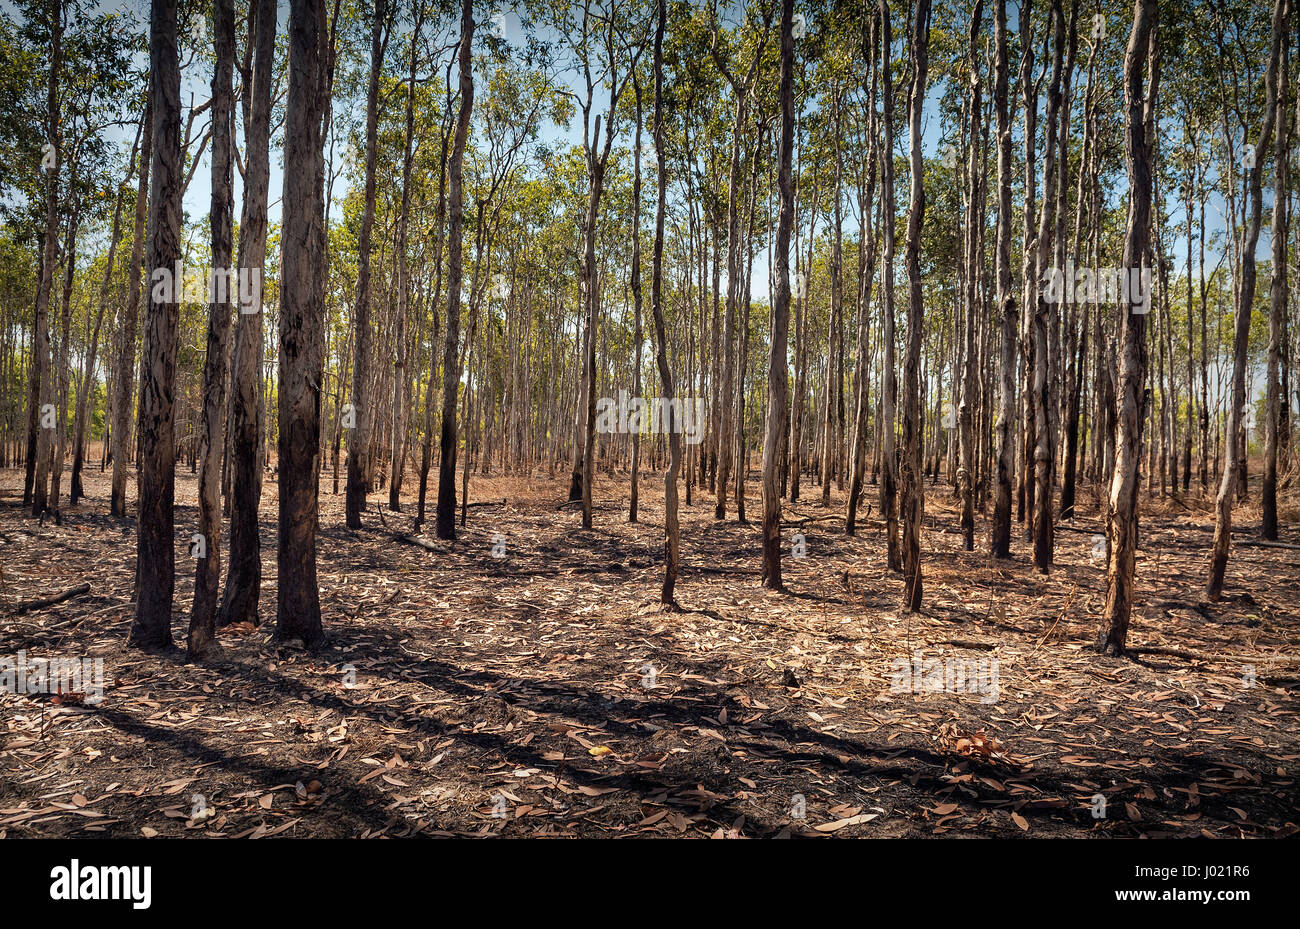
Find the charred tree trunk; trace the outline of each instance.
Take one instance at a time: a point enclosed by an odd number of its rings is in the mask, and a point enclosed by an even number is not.
[[[462,237],[464,223],[462,186],[463,160],[473,103],[472,42],[474,27],[472,0],[462,0],[461,37],[458,53],[460,102],[449,167],[449,192],[447,322],[443,364],[443,386],[438,493],[435,532],[439,539],[455,539],[455,466],[458,440],[456,418],[456,404],[461,373],[458,349],[461,302],[460,295],[463,273]]]
[[[1138,541],[1138,516],[1139,468],[1142,449],[1143,393],[1147,372],[1146,317],[1121,296],[1118,309],[1121,318],[1116,457],[1109,495],[1107,526],[1108,542],[1107,596],[1096,645],[1103,654],[1117,656],[1124,653],[1133,598],[1135,560]],[[1133,22],[1124,63],[1125,141],[1130,197],[1123,255],[1124,269],[1141,269],[1148,252],[1152,202],[1152,140],[1148,137],[1150,108],[1154,107],[1158,78],[1157,0],[1135,0]],[[1144,71],[1151,76],[1144,94]]]
[[[195,552],[196,573],[187,644],[190,659],[200,659],[213,649],[221,564],[221,475],[226,423],[226,388],[231,322],[232,290],[238,291],[238,282],[227,274],[233,263],[233,74],[235,51],[234,0],[214,0],[213,13],[216,60],[212,82],[212,129],[210,223],[212,266],[209,287],[209,316],[203,377],[203,403],[199,453],[199,532],[204,548]]]
[[[177,9],[169,0],[152,0],[150,40],[151,97],[154,109],[148,256],[150,303],[145,325],[139,415],[138,510],[136,600],[133,625],[127,644],[146,649],[160,649],[172,646],[171,617],[174,588],[174,482],[176,461],[173,424],[178,313],[181,215],[183,167],[180,138],[180,78],[177,45]]]
[[[263,368],[264,346],[263,283],[266,254],[272,71],[277,23],[277,8],[274,0],[256,0],[252,21],[253,63],[249,117],[246,130],[246,160],[238,258],[239,273],[249,284],[247,299],[241,289],[234,335],[231,378],[230,436],[231,498],[229,567],[217,623],[222,626],[243,622],[258,623],[262,571],[259,514],[263,475]]]

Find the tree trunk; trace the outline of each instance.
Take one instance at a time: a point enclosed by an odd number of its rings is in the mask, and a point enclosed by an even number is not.
[[[1274,191],[1271,242],[1270,316],[1267,364],[1266,413],[1261,533],[1266,540],[1278,540],[1277,486],[1280,439],[1285,423],[1282,412],[1282,392],[1281,373],[1286,336],[1288,292],[1287,267],[1288,206],[1290,193],[1288,187],[1288,147],[1290,136],[1288,125],[1289,109],[1281,109],[1280,121],[1276,130]],[[1277,75],[1276,101],[1279,108],[1284,107],[1288,92],[1288,61],[1287,44],[1283,41]]]
[[[226,276],[233,262],[233,72],[235,52],[234,0],[213,0],[213,16],[216,59],[212,83],[212,136],[210,217],[212,269],[209,279],[209,318],[203,376],[203,403],[199,455],[199,533],[205,544],[202,551],[195,552],[196,573],[187,644],[190,659],[201,659],[213,648],[221,564],[220,553],[221,515],[221,467],[225,444],[227,376],[233,291],[239,292],[237,280]]]
[[[145,322],[139,412],[138,510],[136,604],[128,645],[151,650],[172,646],[171,616],[174,587],[174,482],[176,461],[173,424],[180,278],[183,165],[180,140],[180,78],[177,45],[177,10],[168,0],[153,0],[151,5],[150,60],[153,138],[149,220],[148,276],[151,302]]]
[[[663,400],[670,411],[675,397],[673,378],[669,362],[663,303],[663,271],[664,231],[667,201],[666,142],[663,115],[663,43],[667,14],[667,0],[657,0],[658,11],[653,48],[653,78],[654,82],[653,129],[657,167],[657,201],[652,260],[651,307],[657,342],[657,364],[661,381]],[[675,587],[680,565],[680,537],[677,482],[681,466],[682,440],[680,432],[670,428],[668,438],[670,459],[665,475],[665,534],[666,542],[665,575],[661,591],[661,604],[672,607],[675,603]]]
[[[320,445],[320,409],[324,335],[324,313],[322,261],[324,247],[322,122],[328,41],[323,0],[292,0],[289,21],[289,83],[285,125],[283,206],[281,308],[279,323],[278,434],[279,500],[277,570],[277,642],[299,641],[311,650],[323,643],[316,559]]]
[[[1234,354],[1225,440],[1226,451],[1224,470],[1216,501],[1216,520],[1207,590],[1207,598],[1216,602],[1221,596],[1230,547],[1232,508],[1239,481],[1244,481],[1244,449],[1240,437],[1246,402],[1245,382],[1250,324],[1256,288],[1255,252],[1261,224],[1262,202],[1262,166],[1271,143],[1278,104],[1279,62],[1288,0],[1275,0],[1272,22],[1270,55],[1265,77],[1267,91],[1260,136],[1255,149],[1258,155],[1249,171],[1250,214],[1243,229],[1240,281],[1235,311]]]
[[[794,216],[794,189],[791,164],[795,126],[794,117],[793,67],[794,63],[793,0],[782,0],[780,30],[780,66],[779,93],[781,112],[781,133],[778,158],[779,213],[775,255],[776,283],[772,310],[768,375],[768,407],[762,461],[763,528],[762,537],[762,585],[770,589],[782,590],[780,518],[782,509],[778,481],[781,447],[785,442],[788,417],[788,383],[787,350],[790,297],[789,252]],[[791,467],[797,469],[799,464],[792,449]]]
[[[406,101],[401,203],[398,221],[397,243],[398,285],[396,356],[393,384],[393,424],[390,463],[389,508],[393,511],[401,511],[401,489],[404,473],[407,430],[408,384],[406,334],[410,300],[410,272],[407,250],[414,126],[414,102],[418,45],[423,25],[425,5],[421,2],[416,4],[415,20],[411,36]]]
[[[436,536],[441,539],[455,539],[455,469],[457,446],[456,404],[461,374],[458,351],[460,319],[460,295],[463,272],[462,243],[463,217],[463,197],[462,192],[463,160],[473,103],[472,42],[474,27],[472,0],[462,0],[461,37],[458,51],[460,102],[449,168],[449,189],[447,327],[444,349],[442,415],[440,438],[439,482],[436,515]]]
[[[904,586],[903,609],[917,611],[922,605],[921,533],[924,507],[922,473],[922,413],[920,393],[920,373],[924,315],[923,290],[920,261],[921,233],[925,208],[921,127],[921,117],[927,81],[930,16],[930,0],[917,0],[909,30],[909,56],[912,76],[908,104],[910,169],[910,190],[905,257],[909,285],[908,316],[903,393],[903,452],[900,471],[899,513],[901,522]]]
[[[978,285],[976,274],[979,243],[976,202],[979,197],[981,160],[978,143],[982,108],[982,85],[979,74],[979,36],[982,24],[983,1],[976,0],[971,16],[968,57],[971,72],[969,181],[967,223],[965,249],[966,263],[963,361],[960,415],[958,488],[962,505],[960,521],[965,550],[974,551],[974,496],[975,448],[974,419],[977,385],[975,334],[975,320],[983,306],[978,300]]]
[[[110,513],[120,519],[126,518],[126,475],[131,415],[134,403],[135,347],[137,335],[139,302],[141,287],[140,276],[149,199],[153,137],[153,111],[151,96],[147,95],[142,118],[142,136],[131,255],[127,273],[128,292],[120,328],[111,426],[113,467],[111,479]]]
[[[375,421],[371,391],[371,357],[373,353],[371,325],[372,280],[371,253],[376,200],[377,122],[379,86],[387,37],[385,26],[385,0],[376,0],[371,23],[371,61],[367,94],[364,199],[358,239],[357,297],[353,325],[356,333],[352,386],[354,427],[348,433],[348,467],[345,505],[347,526],[354,529],[361,528],[361,514],[365,511],[371,471],[370,449]]]
[[[57,258],[58,240],[58,178],[61,167],[62,146],[58,89],[62,59],[62,37],[64,28],[62,0],[50,0],[50,19],[51,52],[47,96],[47,126],[52,164],[44,165],[46,194],[45,228],[33,328],[33,358],[29,383],[28,444],[25,478],[24,504],[31,503],[31,515],[35,517],[44,514],[48,500],[46,469],[53,429],[47,414],[51,375],[51,353],[48,312]]]
[[[246,161],[238,259],[239,272],[249,283],[248,298],[241,292],[234,335],[231,378],[230,465],[232,470],[229,567],[217,623],[222,626],[243,622],[258,623],[262,569],[259,513],[263,476],[263,367],[264,345],[263,282],[266,253],[272,70],[277,26],[276,0],[255,0],[250,42],[254,44],[250,112],[246,130]]]
[[[1010,558],[1011,525],[1015,451],[1014,426],[1016,403],[1016,356],[1018,316],[1012,283],[1010,250],[1011,224],[1012,145],[1008,97],[1008,61],[1006,0],[997,0],[995,33],[996,49],[994,100],[998,127],[998,206],[995,251],[996,255],[997,297],[1001,326],[1000,331],[998,412],[995,426],[996,438],[996,469],[994,515],[990,538],[990,553],[997,558]],[[1028,15],[1027,4],[1019,15]]]
[[[879,9],[871,15],[869,27],[864,37],[863,58],[866,68],[863,84],[866,91],[868,153],[865,167],[867,178],[860,209],[859,285],[857,299],[857,335],[855,347],[854,408],[853,436],[850,449],[849,488],[845,519],[845,534],[854,536],[866,465],[868,420],[870,409],[868,374],[868,346],[870,338],[870,307],[875,265],[878,226],[867,227],[875,195],[879,150],[876,116]]]
[[[891,53],[893,39],[887,0],[878,0],[881,25],[881,45],[882,109],[883,138],[881,148],[883,186],[882,305],[884,354],[883,359],[883,396],[880,428],[882,432],[880,492],[880,510],[886,526],[887,561],[891,569],[901,571],[903,567],[899,535],[897,499],[898,463],[896,439],[896,405],[897,391],[895,309],[894,305],[896,204],[895,199],[893,125],[893,89]]]
[[[1146,314],[1140,313],[1121,295],[1118,311],[1121,319],[1116,457],[1109,495],[1107,527],[1108,537],[1107,595],[1096,646],[1103,654],[1118,656],[1124,653],[1133,598],[1135,561],[1138,538],[1138,512],[1139,468],[1142,445],[1143,391],[1147,369]],[[1154,105],[1158,79],[1157,0],[1135,0],[1133,22],[1124,63],[1125,144],[1130,196],[1122,266],[1125,270],[1141,268],[1148,253],[1152,199],[1152,140],[1148,136],[1148,112]],[[1143,71],[1150,71],[1149,85],[1144,95]]]

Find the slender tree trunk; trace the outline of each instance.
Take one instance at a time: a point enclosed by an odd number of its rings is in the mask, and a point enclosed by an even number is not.
[[[116,369],[111,431],[113,468],[111,479],[110,513],[120,519],[126,518],[126,476],[131,413],[134,405],[135,345],[137,336],[139,303],[141,288],[140,276],[149,199],[153,135],[152,99],[147,95],[142,118],[142,136],[131,255],[127,273],[127,298],[121,321]]]
[[[397,237],[398,290],[396,352],[393,383],[393,425],[390,460],[389,508],[393,511],[401,510],[401,489],[405,466],[409,380],[407,370],[407,330],[410,299],[410,275],[408,249],[408,232],[414,129],[414,103],[418,46],[422,31],[425,9],[424,2],[417,2],[410,47],[405,116],[404,148],[402,167],[402,190]]]
[[[1121,319],[1116,458],[1109,496],[1107,525],[1108,545],[1107,595],[1096,646],[1103,654],[1118,656],[1124,653],[1133,598],[1135,562],[1138,539],[1138,515],[1139,467],[1142,445],[1143,392],[1147,369],[1146,314],[1133,312],[1135,308],[1121,296],[1118,313]],[[1125,145],[1130,197],[1123,255],[1123,269],[1141,269],[1148,253],[1152,200],[1152,141],[1148,136],[1148,111],[1154,106],[1158,77],[1157,0],[1135,0],[1133,22],[1124,63]],[[1144,95],[1144,71],[1149,71],[1150,78]]]
[[[238,258],[239,273],[248,283],[247,295],[241,290],[232,353],[230,425],[230,465],[232,469],[229,562],[226,584],[218,615],[219,626],[243,622],[258,623],[262,571],[259,514],[263,476],[264,391],[263,386],[264,335],[263,280],[266,256],[272,68],[277,28],[276,0],[255,0],[250,41],[254,44],[249,117],[246,129],[246,160]]]
[[[372,279],[371,252],[376,199],[377,125],[379,85],[387,39],[385,26],[386,0],[376,0],[371,20],[371,62],[367,95],[364,200],[358,238],[358,256],[356,308],[353,323],[355,329],[352,414],[355,422],[348,435],[348,466],[345,507],[346,525],[354,530],[361,527],[361,515],[366,508],[366,497],[370,489],[372,432],[375,422],[371,384],[372,333],[371,328]]]
[[[1287,252],[1289,191],[1288,186],[1289,109],[1284,108],[1288,93],[1288,63],[1287,42],[1282,42],[1277,77],[1276,101],[1281,114],[1274,147],[1275,163],[1271,248],[1270,315],[1267,361],[1266,413],[1261,533],[1266,540],[1278,540],[1277,486],[1280,439],[1283,424],[1281,372],[1287,324],[1288,278]]]
[[[990,537],[990,551],[994,557],[1009,558],[1010,550],[1015,451],[1014,424],[1016,405],[1016,356],[1018,316],[1012,283],[1010,246],[1011,224],[1012,145],[1008,96],[1008,58],[1006,0],[996,0],[995,42],[996,46],[994,99],[998,128],[998,203],[995,254],[1000,331],[998,412],[995,425],[996,439],[996,472],[994,514]],[[1029,15],[1026,6],[1022,6],[1021,15]]]
[[[904,585],[903,609],[920,611],[923,600],[921,557],[921,536],[924,504],[922,465],[922,412],[920,392],[920,373],[924,322],[923,285],[920,262],[921,234],[925,209],[921,128],[921,117],[927,83],[930,16],[930,0],[917,0],[909,30],[909,56],[912,74],[908,105],[910,168],[910,193],[905,251],[909,290],[903,394],[903,452],[900,473],[899,511],[901,523]]]
[[[630,277],[630,286],[633,294],[634,312],[634,348],[633,393],[635,397],[640,398],[642,389],[641,376],[643,339],[642,311],[641,252],[640,244],[641,212],[642,93],[640,83],[633,75],[635,102],[636,126],[633,150],[633,235]],[[628,521],[634,524],[638,520],[640,453],[640,441],[641,429],[637,428],[632,435],[630,503]]]
[[[177,9],[169,0],[153,0],[151,7],[150,60],[153,137],[149,221],[148,276],[151,300],[145,324],[139,414],[138,508],[136,605],[128,645],[148,649],[160,649],[172,646],[171,620],[175,564],[174,505],[175,450],[173,426],[181,244],[180,240],[183,167],[180,139],[180,78],[177,45]]]
[[[670,411],[675,397],[674,384],[668,357],[668,346],[663,305],[663,271],[664,231],[667,201],[666,142],[663,115],[663,43],[667,14],[667,0],[657,0],[657,16],[653,48],[653,78],[654,82],[653,127],[657,166],[657,201],[652,260],[651,307],[657,342],[657,364],[661,381],[663,400]],[[680,565],[680,536],[677,483],[681,467],[682,441],[680,432],[670,428],[668,439],[670,459],[665,476],[665,532],[666,542],[665,575],[661,591],[661,604],[672,607],[675,603],[675,587]]]
[[[462,242],[463,218],[463,197],[462,192],[463,160],[473,103],[472,44],[474,26],[472,0],[462,0],[461,37],[458,51],[460,102],[449,168],[449,189],[447,327],[444,349],[442,415],[440,438],[439,482],[436,515],[436,536],[441,539],[455,539],[455,467],[457,447],[456,403],[461,373],[458,354],[460,315],[460,295],[463,273]]]
[[[770,589],[783,590],[781,567],[781,502],[778,477],[781,448],[785,441],[788,418],[788,382],[787,349],[790,298],[789,251],[794,218],[794,189],[791,166],[795,126],[794,117],[793,69],[794,61],[793,0],[782,0],[780,28],[780,64],[779,93],[781,112],[781,133],[778,158],[779,213],[775,255],[776,283],[772,311],[768,374],[768,408],[762,459],[763,528],[762,535],[762,585]],[[797,460],[791,460],[791,468],[798,468]]]
[[[876,256],[877,226],[872,226],[868,233],[869,218],[875,195],[879,150],[876,119],[879,9],[871,14],[869,26],[864,34],[863,58],[866,68],[863,84],[866,91],[868,152],[865,168],[867,178],[860,211],[859,285],[857,299],[857,335],[855,347],[854,410],[853,434],[849,467],[850,477],[845,519],[845,533],[854,536],[866,466],[868,419],[870,411],[868,372],[868,346],[870,338],[870,308]]]
[[[1229,553],[1233,504],[1239,481],[1244,481],[1244,448],[1240,438],[1246,403],[1246,387],[1245,382],[1250,324],[1256,289],[1256,270],[1255,253],[1261,224],[1262,202],[1262,166],[1272,140],[1278,102],[1278,89],[1282,39],[1287,11],[1287,0],[1276,0],[1273,11],[1270,54],[1265,77],[1267,90],[1263,120],[1256,149],[1258,155],[1249,171],[1250,212],[1243,230],[1243,246],[1240,253],[1240,282],[1235,311],[1234,354],[1225,440],[1226,450],[1224,471],[1216,500],[1216,521],[1207,591],[1208,600],[1217,601],[1221,596]]]
[[[428,378],[425,391],[425,423],[421,459],[416,524],[417,532],[423,527],[425,521],[428,474],[431,466],[434,419],[434,387],[438,366],[437,362],[438,306],[442,298],[443,274],[443,252],[445,240],[444,224],[447,204],[446,173],[451,137],[451,123],[447,122],[443,135],[439,163],[439,178],[438,199],[434,222],[435,241],[433,258],[435,279],[433,301],[435,323],[432,329],[430,343],[432,347]],[[450,90],[448,96],[448,109],[450,109]]]
[[[1052,74],[1048,91],[1045,132],[1043,202],[1035,244],[1038,279],[1036,310],[1032,319],[1033,361],[1030,377],[1034,429],[1033,458],[1034,501],[1036,508],[1033,521],[1034,563],[1039,572],[1046,573],[1052,565],[1054,545],[1052,469],[1055,451],[1055,439],[1049,414],[1054,405],[1052,386],[1054,377],[1053,357],[1049,344],[1049,332],[1056,324],[1055,304],[1048,300],[1049,290],[1045,279],[1051,272],[1056,216],[1059,205],[1057,176],[1058,164],[1057,132],[1061,109],[1065,30],[1061,0],[1051,0],[1050,12],[1054,39]]]
[[[973,552],[975,523],[975,444],[974,425],[977,385],[975,331],[975,320],[983,307],[978,298],[977,261],[980,238],[975,218],[979,213],[976,207],[980,189],[981,155],[978,143],[982,108],[982,85],[979,72],[979,37],[982,25],[983,1],[976,0],[971,16],[968,56],[971,86],[970,109],[969,200],[965,247],[966,263],[963,361],[960,415],[958,488],[962,505],[960,521],[965,549]]]
[[[884,355],[883,360],[883,396],[880,428],[882,432],[880,492],[880,510],[886,526],[886,549],[888,565],[892,570],[901,571],[903,566],[898,520],[898,460],[896,430],[897,370],[894,294],[895,286],[895,238],[896,214],[894,164],[893,86],[891,56],[893,37],[887,0],[879,0],[878,6],[881,24],[881,58],[883,139],[881,152],[882,164],[883,264],[882,301]]]
[[[310,650],[323,643],[316,559],[320,445],[320,410],[324,336],[324,304],[322,262],[324,250],[322,113],[324,107],[328,45],[324,0],[291,0],[289,23],[289,80],[284,149],[281,306],[279,323],[278,422],[279,506],[277,568],[277,641],[299,640]]]
[[[212,86],[212,134],[210,219],[212,269],[209,279],[209,313],[203,383],[204,395],[199,452],[199,534],[203,543],[202,550],[192,552],[196,560],[196,575],[187,642],[189,658],[200,659],[213,649],[221,563],[221,465],[225,447],[226,395],[233,290],[238,293],[238,281],[227,276],[233,262],[233,72],[235,57],[234,0],[213,0],[213,14],[216,58]]]
[[[62,37],[64,28],[62,0],[50,0],[50,19],[51,52],[47,96],[47,126],[52,164],[44,164],[46,196],[45,227],[33,329],[33,358],[29,383],[28,443],[23,504],[31,503],[31,516],[41,516],[46,510],[48,499],[46,469],[53,429],[47,414],[51,375],[51,352],[48,312],[57,258],[58,240],[58,193],[62,154],[62,133],[60,125],[59,85],[62,62]]]

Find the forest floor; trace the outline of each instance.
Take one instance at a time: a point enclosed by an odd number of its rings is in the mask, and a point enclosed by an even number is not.
[[[594,530],[584,531],[560,481],[474,477],[468,523],[455,543],[402,544],[413,516],[370,510],[363,531],[344,529],[343,500],[323,477],[318,563],[327,645],[316,654],[274,645],[276,485],[268,480],[262,506],[265,625],[225,630],[221,658],[206,666],[126,649],[135,554],[134,522],[109,517],[107,476],[86,474],[87,498],[56,524],[31,520],[20,507],[22,471],[0,470],[0,657],[102,658],[106,688],[100,701],[0,693],[0,836],[716,836],[1288,836],[1300,831],[1300,551],[1233,544],[1225,600],[1208,604],[1202,591],[1213,524],[1209,500],[1144,501],[1130,646],[1154,650],[1115,660],[1092,650],[1105,593],[1095,498],[1057,536],[1057,564],[1049,576],[1036,575],[1018,533],[1010,563],[990,560],[982,518],[975,552],[963,552],[950,489],[927,483],[923,613],[900,613],[901,579],[886,568],[881,524],[871,515],[854,538],[843,536],[840,493],[822,510],[816,486],[786,512],[785,594],[759,587],[759,524],[713,520],[713,500],[698,493],[683,513],[680,612],[660,611],[662,478],[644,477],[640,524],[627,523],[627,478],[598,480]],[[197,518],[195,477],[183,468],[177,479],[175,635],[182,644],[194,578],[186,544]],[[12,604],[87,583],[90,591],[54,606],[12,616]],[[1236,542],[1258,537],[1257,489],[1237,512]],[[790,557],[793,532],[804,534],[804,557]],[[762,512],[753,480],[748,515]],[[920,659],[918,680],[900,673]],[[1300,544],[1294,521],[1282,540]]]

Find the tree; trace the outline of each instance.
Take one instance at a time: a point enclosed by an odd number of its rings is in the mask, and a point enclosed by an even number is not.
[[[379,102],[379,84],[388,37],[386,25],[385,0],[376,0],[371,23],[371,60],[366,109],[366,132],[364,204],[358,237],[358,264],[354,326],[356,331],[352,383],[354,427],[348,431],[348,463],[345,507],[348,528],[361,528],[361,514],[365,509],[371,471],[369,457],[373,411],[369,389],[372,335],[370,317],[372,298],[371,244],[376,202],[377,117]]]
[[[974,550],[974,490],[976,461],[974,422],[977,382],[975,343],[975,320],[982,307],[977,300],[978,286],[976,271],[980,238],[976,222],[976,203],[981,188],[978,139],[980,134],[980,122],[982,107],[982,86],[980,77],[978,39],[982,23],[983,1],[976,0],[971,16],[968,55],[970,71],[970,116],[969,195],[965,249],[964,340],[959,432],[960,463],[958,473],[959,492],[962,506],[960,519],[965,550]]]
[[[151,5],[150,60],[153,137],[148,232],[149,309],[145,321],[138,424],[139,439],[136,604],[128,644],[149,650],[172,646],[171,619],[175,572],[174,508],[175,450],[173,424],[180,281],[174,279],[181,255],[180,238],[183,173],[180,134],[180,76],[177,46],[177,9],[166,0],[153,0]]]
[[[779,493],[778,470],[788,422],[788,370],[787,347],[790,299],[789,250],[794,218],[794,190],[791,166],[795,125],[795,108],[793,86],[794,45],[793,24],[793,0],[782,0],[780,27],[780,64],[779,93],[781,112],[781,132],[778,155],[779,212],[775,254],[776,283],[771,316],[768,370],[768,406],[762,460],[763,525],[762,530],[762,586],[782,591],[780,519],[782,506]],[[791,468],[798,468],[797,458],[792,454]]]
[[[472,0],[463,0],[459,51],[459,74],[460,102],[449,168],[449,189],[447,319],[443,365],[443,388],[438,491],[435,532],[439,539],[455,539],[455,468],[457,445],[456,404],[461,373],[458,350],[463,263],[462,252],[463,214],[463,161],[474,97],[472,66],[472,43],[474,28]]]
[[[47,152],[53,163],[42,165],[45,175],[45,227],[34,318],[33,339],[34,361],[31,365],[28,425],[28,448],[24,492],[24,504],[30,503],[32,516],[41,516],[46,509],[48,496],[46,470],[51,432],[45,415],[50,393],[50,345],[48,311],[57,251],[58,221],[58,176],[62,154],[62,135],[60,127],[59,85],[62,62],[63,9],[61,0],[49,0],[49,23],[51,47],[47,99]]]
[[[919,386],[924,317],[923,286],[920,263],[921,233],[925,208],[921,128],[921,117],[927,80],[930,15],[930,0],[917,0],[909,30],[909,56],[911,68],[911,84],[908,102],[910,169],[910,190],[905,257],[909,286],[903,394],[903,452],[901,461],[899,507],[901,528],[904,586],[903,608],[914,611],[921,609],[923,594],[920,539],[924,506],[922,478],[922,416]]]
[[[150,92],[146,96],[142,124],[140,166],[135,204],[134,227],[130,260],[127,270],[128,280],[128,295],[121,319],[111,426],[113,463],[110,498],[110,513],[120,519],[126,518],[126,494],[127,440],[130,433],[129,421],[134,401],[135,347],[138,325],[138,312],[141,286],[140,279],[149,198],[153,137],[153,108]]]
[[[853,438],[851,446],[850,479],[845,518],[845,534],[855,535],[856,521],[866,469],[868,420],[870,414],[868,356],[868,345],[871,334],[870,307],[877,241],[876,226],[867,233],[868,214],[875,197],[879,151],[876,101],[879,78],[878,66],[879,54],[878,36],[880,16],[878,7],[869,17],[869,25],[864,22],[862,56],[867,68],[862,81],[866,92],[868,149],[865,169],[867,176],[861,212],[863,227],[861,234],[859,253],[860,258],[855,357]]]
[[[1261,498],[1262,506],[1261,534],[1265,539],[1276,541],[1278,536],[1277,490],[1279,449],[1288,420],[1283,415],[1282,379],[1283,353],[1287,338],[1288,270],[1289,147],[1288,110],[1285,105],[1288,94],[1288,44],[1284,41],[1281,45],[1276,77],[1275,105],[1280,113],[1280,123],[1275,132],[1274,160],[1275,164],[1271,246],[1269,337],[1267,352],[1267,374],[1264,472]]]
[[[667,0],[657,0],[657,13],[653,46],[653,130],[657,169],[657,200],[651,276],[651,310],[655,328],[657,347],[657,363],[665,401],[671,418],[675,394],[674,383],[668,359],[668,350],[663,303],[664,230],[667,199],[666,143],[663,116],[663,44],[667,13]],[[666,542],[665,575],[660,597],[662,605],[671,606],[675,603],[675,585],[680,566],[680,536],[677,485],[682,458],[681,433],[670,425],[669,440],[670,457],[665,476],[665,534]]]
[[[278,423],[279,501],[277,568],[277,641],[298,641],[311,650],[323,642],[316,559],[320,441],[320,410],[324,332],[322,276],[319,272],[323,249],[323,148],[322,127],[328,38],[323,0],[292,0],[289,18],[289,86],[285,121],[281,301],[279,332]]]
[[[1278,104],[1279,71],[1288,0],[1275,0],[1272,19],[1270,51],[1265,79],[1266,99],[1260,132],[1255,150],[1259,155],[1251,161],[1248,177],[1250,213],[1242,232],[1240,255],[1240,281],[1236,298],[1230,401],[1227,417],[1226,448],[1224,472],[1216,499],[1216,523],[1211,552],[1207,596],[1212,602],[1221,598],[1229,552],[1233,503],[1238,491],[1238,482],[1244,480],[1245,449],[1239,439],[1246,404],[1245,379],[1251,318],[1253,311],[1257,277],[1255,255],[1261,223],[1262,203],[1262,167],[1271,143]]]
[[[1008,98],[1008,61],[1006,0],[996,0],[995,27],[995,70],[994,103],[997,121],[998,175],[998,203],[995,251],[998,315],[1001,322],[998,373],[998,404],[996,424],[996,466],[994,514],[990,537],[990,552],[996,558],[1009,558],[1010,547],[1015,448],[1014,443],[1014,424],[1016,404],[1016,356],[1017,310],[1011,278],[1011,222],[1012,146]]]
[[[1138,473],[1142,447],[1143,393],[1147,369],[1146,316],[1121,296],[1118,309],[1121,320],[1116,451],[1107,510],[1107,594],[1096,646],[1105,655],[1119,656],[1124,653],[1133,598],[1135,560],[1138,541]],[[1149,270],[1145,264],[1148,253],[1152,200],[1152,127],[1159,72],[1158,0],[1136,0],[1123,71],[1125,110],[1125,148],[1130,194],[1123,250],[1123,268]],[[1148,75],[1144,93],[1144,70]]]
[[[235,50],[234,0],[213,0],[213,14],[216,60],[212,81],[212,151],[210,213],[212,268],[209,278],[209,319],[203,376],[204,398],[199,457],[199,531],[204,549],[196,554],[196,575],[187,646],[190,658],[202,658],[213,649],[221,565],[221,467],[225,447],[226,387],[233,298],[239,287],[226,274],[233,262],[233,73]]]
[[[406,330],[411,301],[410,296],[411,287],[408,254],[408,234],[411,203],[411,177],[413,161],[414,119],[414,101],[416,89],[417,49],[421,36],[425,13],[425,3],[421,0],[416,4],[415,19],[411,35],[405,113],[404,145],[402,163],[402,189],[396,245],[398,273],[396,356],[393,384],[393,423],[391,449],[389,509],[400,512],[401,488],[404,472],[407,432],[405,418],[410,385],[407,371]]]
[[[886,526],[886,555],[890,569],[901,571],[903,567],[898,524],[898,461],[896,431],[897,382],[895,308],[895,239],[896,219],[893,114],[894,85],[892,78],[891,52],[893,40],[888,0],[879,0],[881,48],[882,110],[883,139],[881,146],[882,170],[882,309],[883,372],[881,416],[880,510]]]
[[[231,374],[230,437],[230,467],[232,471],[229,568],[218,617],[219,625],[258,623],[261,576],[261,546],[259,513],[262,484],[263,401],[262,372],[264,348],[263,280],[266,261],[272,68],[277,26],[276,0],[254,0],[250,25],[253,54],[248,120],[246,126],[246,160],[238,258],[239,273],[250,281],[248,304],[241,303],[235,327]]]

